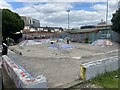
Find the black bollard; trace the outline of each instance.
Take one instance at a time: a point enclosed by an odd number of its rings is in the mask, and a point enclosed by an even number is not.
[[[69,40],[67,40],[67,44],[69,44]]]
[[[2,51],[2,55],[7,55],[8,49],[8,45],[7,47],[6,43],[2,43],[2,47],[3,47]]]

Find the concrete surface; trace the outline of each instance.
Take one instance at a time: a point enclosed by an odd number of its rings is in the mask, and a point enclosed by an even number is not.
[[[42,74],[47,78],[47,84],[49,88],[52,88],[61,86],[71,82],[73,82],[79,79],[80,79],[80,64],[87,62],[96,60],[118,55],[117,48],[118,50],[118,47],[112,46],[109,47],[93,46],[85,44],[76,43],[72,43],[76,48],[68,50],[64,50],[52,49],[48,48],[49,44],[45,44],[28,46],[21,47],[17,46],[11,47],[10,48],[18,50],[20,52],[22,52],[22,55],[19,55],[14,53],[10,51],[9,50],[8,56],[18,64],[19,64],[25,68],[30,73],[34,76]],[[74,58],[76,57],[81,57],[79,58]]]
[[[15,46],[9,47],[12,49],[18,52],[21,52],[22,54],[22,56],[34,57],[47,58],[67,58],[71,57],[69,58],[76,57],[81,57],[90,55],[98,53],[103,53],[114,50],[116,50],[119,48],[116,46],[103,47],[99,46],[94,46],[86,44],[76,43],[71,43],[71,45],[75,46],[75,48],[67,50],[54,49],[48,48],[50,45],[51,44],[44,44],[36,45],[20,46]]]
[[[13,81],[8,75],[5,69],[3,67],[2,70],[3,78],[2,76],[3,80],[3,89],[6,90],[10,88],[16,88],[16,87]]]

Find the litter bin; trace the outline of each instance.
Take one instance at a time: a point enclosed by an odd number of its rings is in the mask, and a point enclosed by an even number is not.
[[[69,42],[71,41],[67,39],[67,44],[71,43]]]

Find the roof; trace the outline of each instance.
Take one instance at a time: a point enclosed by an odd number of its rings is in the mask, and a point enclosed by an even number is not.
[[[53,29],[64,29],[61,27],[41,27],[39,28],[50,29],[48,28]]]
[[[84,29],[82,29],[70,30],[65,31],[72,34],[83,33],[87,33],[100,31],[110,29],[109,25],[107,28],[102,26],[103,27],[99,26],[96,28]]]
[[[99,29],[93,28],[91,29],[86,29],[74,30],[70,30],[66,31],[66,32],[74,34],[79,33],[87,33],[91,32],[100,31]]]
[[[22,30],[23,34],[25,32],[30,32],[30,30],[28,29],[24,29]]]
[[[54,32],[42,31],[26,31],[28,32],[23,32],[23,34],[34,34],[32,33],[36,34],[34,33],[39,34],[48,33],[52,33]]]

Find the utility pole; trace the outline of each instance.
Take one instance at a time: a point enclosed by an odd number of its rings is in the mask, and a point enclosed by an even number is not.
[[[109,35],[110,33],[107,27],[108,23],[108,0],[106,2],[106,26],[107,34],[107,38],[109,38]]]
[[[68,31],[70,29],[69,26],[69,14],[70,10],[66,10],[68,13]]]

